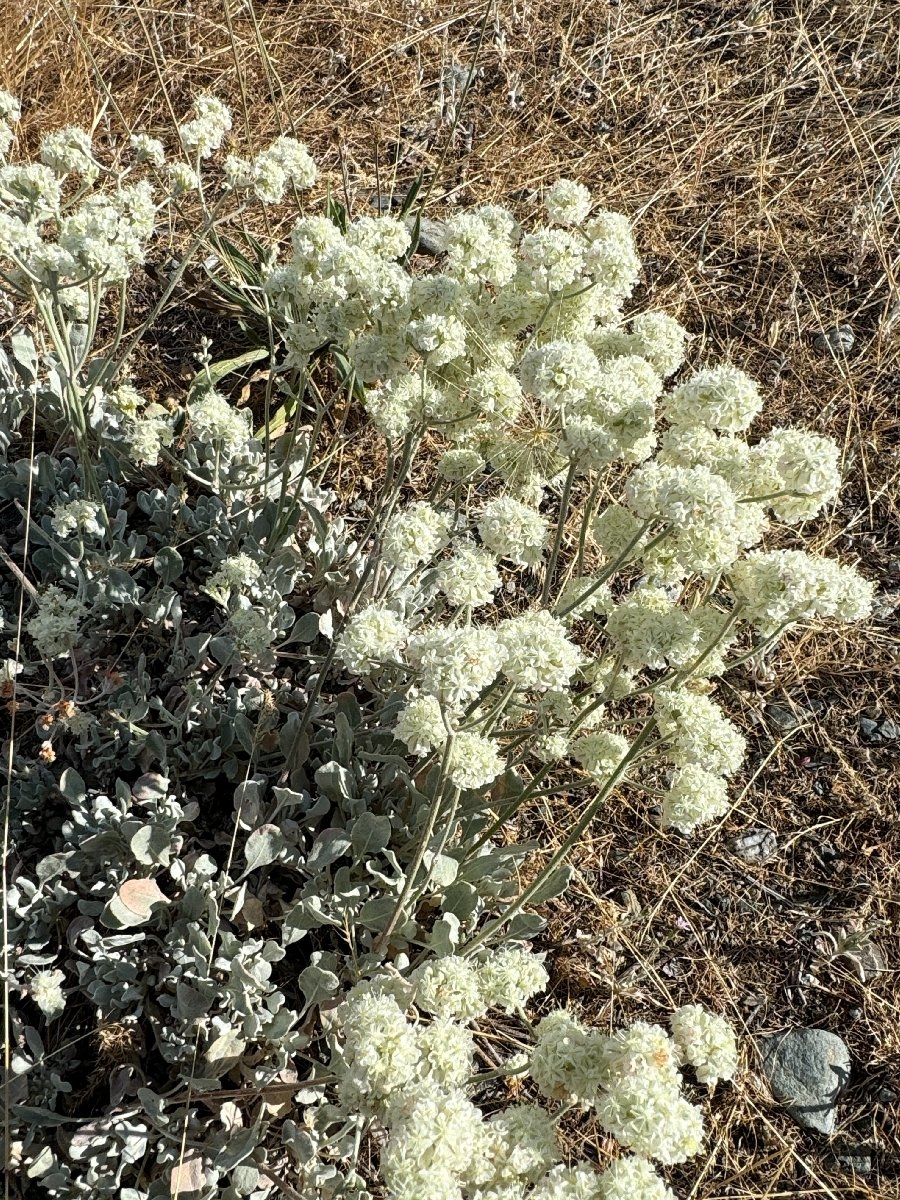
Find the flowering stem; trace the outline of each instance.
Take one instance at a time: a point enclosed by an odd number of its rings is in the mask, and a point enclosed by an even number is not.
[[[459,949],[459,954],[470,954],[483,945],[505,924],[517,914],[541,888],[554,869],[561,864],[589,826],[602,805],[626,773],[627,769],[640,754],[656,725],[655,719],[650,718],[632,745],[584,813],[538,876],[500,916],[486,925],[480,934]]]
[[[570,496],[577,469],[577,460],[573,457],[570,462],[560,501],[560,508],[552,551],[547,567],[541,599],[542,605],[547,605],[552,587],[564,535]]]

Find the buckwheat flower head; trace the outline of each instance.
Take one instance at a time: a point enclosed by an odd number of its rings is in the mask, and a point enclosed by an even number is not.
[[[79,499],[63,504],[57,504],[54,508],[54,514],[51,520],[51,526],[56,533],[63,537],[75,532],[99,537],[103,532],[103,526],[100,519],[101,510],[98,505],[83,499]]]
[[[817,616],[833,618],[843,622],[859,621],[870,614],[874,591],[873,586],[853,569],[830,559],[811,556],[802,551],[753,551],[731,568],[730,577],[735,595],[742,605],[743,616],[766,636],[771,635],[787,624]]]
[[[729,810],[729,800],[726,784],[720,776],[711,773],[694,763],[686,763],[675,772],[669,789],[663,800],[662,827],[673,827],[688,835],[697,827],[715,819]]]
[[[16,214],[34,221],[43,221],[58,214],[61,201],[61,191],[59,179],[47,165],[38,163],[29,163],[18,165],[8,165],[0,167],[0,198],[20,211]]]
[[[200,183],[199,176],[195,170],[185,163],[177,161],[169,163],[167,168],[170,188],[172,195],[177,198],[187,193],[198,190]]]
[[[698,1005],[686,1005],[677,1010],[670,1019],[672,1034],[681,1061],[694,1067],[698,1080],[702,1083],[713,1084],[720,1080],[731,1080],[738,1069],[738,1051],[735,1033],[731,1024],[723,1018],[707,1011]]]
[[[833,439],[803,429],[776,428],[759,444],[758,451],[766,456],[781,485],[777,490],[793,494],[778,496],[767,502],[780,520],[793,523],[813,518],[825,504],[837,496],[840,486],[839,448]]]
[[[414,1031],[423,1070],[443,1086],[448,1088],[461,1087],[467,1082],[473,1072],[474,1040],[471,1033],[466,1027],[447,1017],[435,1017],[429,1025],[420,1024]]]
[[[410,244],[410,232],[403,221],[388,215],[376,216],[364,216],[356,218],[351,224],[347,233],[347,239],[351,244],[361,246],[369,252],[390,260],[398,259],[406,253]]]
[[[655,715],[661,735],[671,744],[670,755],[677,765],[696,764],[712,774],[730,775],[737,771],[743,761],[746,751],[745,740],[733,723],[726,718],[719,707],[709,697],[683,689],[661,689],[654,694]]]
[[[479,977],[484,997],[489,1007],[498,1007],[509,1013],[522,1011],[530,998],[546,988],[549,977],[544,965],[544,954],[536,954],[529,950],[514,947],[492,952],[479,967]]]
[[[383,436],[391,441],[395,441],[403,437],[412,427],[418,398],[415,393],[415,380],[410,376],[404,376],[398,381],[390,381],[380,386],[366,390],[363,399],[363,406],[376,427]]]
[[[408,323],[407,330],[411,343],[427,360],[429,367],[439,367],[461,357],[466,352],[466,328],[458,318],[450,314],[430,314]]]
[[[299,190],[308,189],[314,185],[317,175],[317,169],[305,145],[294,138],[281,135],[254,160],[257,193],[265,202],[276,202],[282,198],[286,184],[291,181]]]
[[[137,162],[148,163],[154,166],[161,167],[165,161],[165,149],[163,143],[145,133],[138,133],[130,136],[129,144]]]
[[[601,1094],[596,1105],[597,1118],[600,1125],[623,1145],[641,1155],[668,1165],[683,1162],[697,1154],[701,1149],[704,1135],[703,1114],[676,1091],[661,1082],[653,1073],[624,1079],[612,1090]]]
[[[228,187],[237,190],[245,190],[253,187],[255,176],[254,165],[248,160],[235,155],[226,155],[223,165],[223,176]]]
[[[337,1010],[343,1042],[343,1053],[338,1067],[340,1095],[349,1103],[369,1102],[377,1104],[384,1101],[394,1093],[411,1085],[420,1068],[421,1055],[414,1031],[393,997],[372,992],[362,992],[347,999]]]
[[[442,1018],[452,1018],[467,1021],[483,1016],[489,1007],[483,993],[478,968],[470,959],[457,956],[447,956],[426,963],[414,971],[410,978],[415,987],[415,1005],[421,1009]]]
[[[570,754],[570,743],[567,734],[563,732],[552,732],[536,736],[531,743],[531,752],[541,761],[547,763],[556,763]]]
[[[393,732],[396,739],[405,743],[409,751],[419,757],[426,755],[437,746],[442,745],[448,736],[442,715],[440,703],[434,696],[426,695],[411,698],[400,711]]]
[[[601,1087],[595,1106],[599,1123],[622,1144],[643,1156],[669,1164],[684,1161],[698,1152],[702,1144],[703,1132],[702,1112],[688,1103],[680,1094],[677,1047],[659,1026],[638,1022],[606,1039]]]
[[[725,479],[701,466],[690,468],[665,466],[652,462],[633,471],[626,486],[626,496],[629,506],[641,520],[660,519],[670,526],[674,556],[686,573],[714,574],[735,561],[740,551],[742,539],[738,532],[739,526],[737,498]]]
[[[578,411],[601,422],[613,420],[634,409],[650,413],[651,426],[655,415],[655,404],[662,391],[662,382],[659,375],[645,358],[634,354],[612,356],[599,364],[593,387]]]
[[[672,424],[701,425],[729,432],[737,432],[747,428],[761,409],[763,401],[756,384],[744,371],[727,364],[702,370],[674,389],[666,398],[663,413]]]
[[[601,1178],[593,1167],[586,1163],[579,1163],[571,1167],[559,1165],[554,1167],[541,1179],[537,1183],[528,1200],[604,1200],[601,1188]]]
[[[660,376],[667,378],[676,372],[684,360],[687,330],[675,319],[663,311],[650,311],[635,316],[631,322],[631,342],[634,348],[634,352],[647,359]]]
[[[145,180],[121,189],[113,196],[96,193],[90,195],[76,208],[68,212],[60,221],[59,246],[70,253],[83,272],[111,282],[127,278],[134,266],[143,261],[146,243],[154,229],[156,211],[151,184]]]
[[[409,1096],[404,1098],[404,1111],[402,1119],[394,1123],[389,1139],[381,1154],[380,1168],[391,1197],[402,1200],[442,1200],[446,1197],[461,1195],[458,1181],[467,1171],[474,1155],[484,1142],[480,1111],[458,1090],[445,1090],[428,1080],[410,1088]]]
[[[510,1106],[492,1116],[485,1124],[486,1152],[475,1167],[470,1183],[477,1184],[479,1196],[506,1195],[501,1189],[517,1184],[518,1190],[511,1194],[521,1199],[523,1185],[536,1181],[561,1158],[553,1120],[545,1110],[535,1104],[519,1104]]]
[[[440,564],[437,573],[438,586],[451,604],[475,608],[493,603],[495,590],[500,587],[501,579],[492,553],[464,540],[455,546],[453,556]]]
[[[523,236],[519,247],[523,266],[532,283],[543,293],[558,293],[579,278],[584,267],[584,253],[582,240],[562,229],[540,228]]]
[[[508,423],[514,422],[519,415],[523,402],[522,389],[519,382],[511,372],[501,365],[492,364],[479,368],[470,378],[468,384],[468,398],[470,406],[479,413],[491,419]]]
[[[174,438],[173,417],[160,405],[153,404],[146,407],[140,417],[129,421],[125,428],[125,435],[130,456],[138,463],[143,462],[156,465],[162,449],[170,445]]]
[[[57,585],[50,585],[38,596],[36,613],[25,626],[26,631],[33,639],[40,653],[49,658],[62,657],[77,645],[80,624],[87,614],[87,607],[77,598],[69,596]]]
[[[437,627],[417,632],[410,640],[407,653],[410,663],[420,670],[419,686],[424,693],[434,695],[447,705],[456,706],[474,699],[496,678],[505,660],[505,650],[493,629],[468,627],[462,628]]]
[[[408,627],[386,604],[374,603],[359,611],[349,619],[338,641],[337,652],[347,668],[354,674],[366,675],[376,670],[384,663],[400,662],[400,650],[408,637]]]
[[[196,117],[178,127],[179,138],[184,149],[189,155],[203,159],[209,158],[220,147],[225,136],[232,126],[231,114],[227,106],[215,97],[207,94],[196,96],[194,103]]]
[[[346,353],[359,379],[366,383],[393,377],[403,369],[406,350],[400,337],[393,335],[386,335],[364,332],[356,335],[351,344],[346,347]]]
[[[560,1009],[552,1012],[541,1020],[536,1029],[536,1044],[531,1056],[530,1074],[541,1093],[550,1099],[559,1100],[575,1099],[590,1102],[595,1098],[601,1065],[598,1050],[601,1043],[598,1035],[593,1031],[587,1031],[568,1011]]]
[[[520,378],[523,388],[553,409],[577,407],[597,386],[600,368],[596,356],[586,343],[555,340],[528,350],[521,361]]]
[[[620,1157],[600,1175],[601,1200],[677,1200],[675,1195],[646,1159],[633,1155]]]
[[[204,590],[220,603],[226,603],[231,593],[236,590],[247,591],[262,577],[262,567],[247,554],[239,553],[223,560],[207,581]]]
[[[60,969],[38,971],[30,982],[29,988],[32,998],[47,1019],[51,1021],[60,1016],[65,1007],[65,998],[61,986],[65,977]]]
[[[42,252],[44,244],[41,240],[38,226],[33,222],[24,220],[16,215],[4,212],[0,208],[0,256],[24,260],[29,263],[33,256]]]
[[[552,224],[567,226],[581,224],[590,210],[592,201],[590,192],[585,186],[572,180],[563,178],[554,183],[547,194],[545,201],[548,217]]]
[[[683,666],[694,660],[701,653],[699,633],[687,613],[672,602],[664,589],[645,585],[637,589],[616,606],[607,618],[606,631],[627,667],[637,670],[645,666],[655,670],[663,670],[667,665]]]
[[[611,731],[602,730],[581,735],[572,743],[572,754],[586,772],[598,780],[608,779],[619,766],[631,748],[626,737]]]
[[[251,437],[252,414],[245,409],[238,409],[217,391],[209,389],[198,399],[188,404],[187,409],[194,435],[200,440],[214,442],[225,456],[234,455],[244,451]]]
[[[11,126],[4,121],[0,119],[0,158],[5,158],[9,152],[15,138],[15,133]]]
[[[452,448],[442,455],[437,466],[438,473],[449,482],[454,483],[464,482],[483,472],[485,461],[477,451],[467,448]]]
[[[503,670],[509,680],[519,687],[540,691],[565,689],[581,664],[583,657],[579,648],[567,638],[565,624],[545,610],[535,610],[502,622],[498,628],[498,638],[506,654]]]
[[[21,117],[21,106],[19,100],[6,90],[0,89],[0,120],[15,123],[19,121]]]
[[[75,126],[69,126],[46,134],[40,143],[40,160],[61,176],[71,173],[79,175],[86,180],[93,180],[99,173],[99,168],[93,157],[91,139],[90,135],[84,130]]]
[[[271,647],[277,636],[277,630],[273,628],[269,619],[257,609],[247,606],[237,607],[230,615],[229,620],[230,630],[236,644],[245,656],[256,659],[262,659],[267,657]]]
[[[585,268],[597,284],[617,297],[624,299],[630,295],[640,275],[640,260],[636,252],[631,224],[623,214],[602,211],[584,229],[589,244],[585,256]]]
[[[574,415],[566,417],[559,445],[560,453],[577,466],[580,475],[590,471],[599,471],[608,465],[619,455],[620,449],[615,435],[608,424],[602,424],[590,417]]]
[[[516,259],[509,229],[498,228],[498,221],[492,213],[484,208],[455,215],[446,222],[444,239],[448,260],[448,273],[466,283],[488,283],[501,287],[511,281],[516,271]]]
[[[448,764],[448,774],[453,784],[463,790],[475,790],[483,788],[494,781],[506,768],[505,760],[499,755],[495,741],[472,732],[462,732],[457,734],[450,749]]]
[[[639,556],[642,539],[641,532],[645,524],[626,508],[622,505],[612,504],[601,510],[592,523],[592,532],[595,540],[607,560],[618,560],[631,548],[627,561],[631,561]]]
[[[497,555],[522,565],[535,566],[541,561],[547,536],[546,524],[540,513],[508,495],[501,495],[488,502],[483,508],[478,521],[478,532],[485,545]]]
[[[387,565],[403,572],[409,572],[416,566],[433,558],[448,540],[451,518],[448,514],[439,511],[426,502],[417,501],[390,519],[382,539],[382,556]]]

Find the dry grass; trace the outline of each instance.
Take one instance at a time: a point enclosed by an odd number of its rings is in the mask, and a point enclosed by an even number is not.
[[[699,839],[660,838],[645,807],[624,803],[584,848],[575,885],[553,916],[557,1000],[576,1002],[601,1023],[658,1014],[693,997],[729,1013],[748,1034],[799,1024],[824,1024],[846,1037],[855,1068],[833,1147],[796,1129],[763,1089],[749,1048],[743,1081],[714,1096],[708,1154],[672,1179],[684,1198],[900,1196],[897,1123],[900,1086],[900,939],[898,935],[900,778],[896,745],[866,747],[859,737],[859,713],[869,706],[899,718],[896,600],[900,591],[897,470],[900,304],[895,176],[900,166],[900,44],[896,6],[874,0],[498,0],[486,15],[475,83],[450,138],[458,68],[470,64],[482,31],[483,6],[395,0],[334,5],[306,0],[45,1],[7,12],[0,35],[7,87],[24,97],[26,139],[62,120],[90,124],[113,146],[129,128],[167,129],[199,88],[213,89],[236,107],[235,144],[256,144],[280,129],[306,139],[329,178],[357,206],[440,166],[431,208],[496,198],[528,217],[542,185],[562,173],[580,178],[607,204],[634,217],[647,272],[638,303],[668,308],[697,335],[691,352],[698,361],[732,358],[766,383],[768,423],[803,422],[840,440],[849,481],[839,507],[813,527],[784,534],[784,545],[811,544],[859,563],[882,587],[881,617],[859,632],[795,634],[774,661],[771,682],[738,674],[720,694],[749,732],[753,751],[740,800],[728,819]],[[870,930],[888,969],[865,978],[822,937],[843,927]],[[731,836],[759,823],[777,831],[778,853],[767,865],[746,865],[728,849]],[[839,323],[851,326],[856,341],[848,355],[833,359],[815,349],[814,335]],[[773,700],[819,713],[786,735],[773,728],[763,706]],[[855,1142],[871,1146],[873,1172],[860,1178],[835,1163],[834,1150]],[[572,820],[563,803],[547,809],[549,841]],[[591,1155],[605,1152],[576,1121],[568,1132]],[[363,462],[361,447],[347,446],[347,462]]]

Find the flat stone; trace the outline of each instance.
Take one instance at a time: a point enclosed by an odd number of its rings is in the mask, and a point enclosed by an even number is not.
[[[837,1101],[850,1076],[851,1060],[847,1046],[840,1037],[826,1030],[815,1028],[796,1028],[759,1039],[764,1071],[773,1093],[800,1126],[829,1136],[835,1128]]]
[[[772,830],[762,827],[753,827],[732,838],[730,845],[733,852],[745,861],[760,863],[771,860],[777,852],[777,837]]]
[[[416,253],[434,257],[438,257],[444,253],[446,246],[446,227],[444,223],[421,215],[419,227],[419,237],[416,249]],[[415,227],[416,216],[407,216],[406,221],[407,227],[412,234]]]
[[[786,731],[798,726],[808,714],[801,710],[795,711],[784,705],[769,702],[765,707],[765,715],[771,723],[778,728]]]
[[[819,351],[837,358],[846,355],[852,349],[855,342],[855,336],[852,329],[847,325],[839,325],[820,332],[814,338],[814,346]]]
[[[838,1164],[849,1173],[856,1175],[866,1175],[871,1173],[873,1169],[873,1158],[868,1147],[860,1146],[856,1147],[849,1147],[835,1154],[835,1158]]]
[[[900,724],[892,718],[873,714],[870,709],[870,713],[860,716],[859,721],[860,735],[862,740],[868,744],[878,744],[885,741],[897,740],[900,735]]]

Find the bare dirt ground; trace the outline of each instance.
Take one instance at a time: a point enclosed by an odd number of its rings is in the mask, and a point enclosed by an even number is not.
[[[881,718],[900,718],[898,466],[900,366],[900,9],[868,0],[620,0],[499,0],[489,9],[461,0],[326,4],[305,0],[112,0],[43,0],[38,5],[8,5],[0,33],[3,85],[23,97],[25,140],[66,121],[92,126],[112,150],[132,128],[167,132],[198,90],[211,89],[235,106],[234,148],[239,154],[281,130],[306,140],[333,188],[361,209],[375,193],[404,189],[420,170],[437,175],[428,210],[437,216],[456,204],[500,200],[528,219],[544,184],[563,174],[585,181],[603,203],[633,217],[646,273],[635,304],[669,309],[693,332],[692,362],[732,360],[761,379],[769,398],[760,429],[793,421],[833,435],[843,447],[847,484],[837,507],[812,525],[784,533],[782,545],[826,548],[879,582],[877,617],[864,628],[837,634],[812,629],[793,635],[773,660],[767,680],[738,672],[720,685],[719,696],[751,738],[751,754],[735,809],[718,826],[691,840],[660,836],[645,806],[622,800],[583,848],[575,885],[553,912],[549,933],[556,1001],[577,1004],[600,1023],[661,1016],[673,1005],[696,999],[729,1015],[746,1035],[746,1073],[714,1096],[706,1155],[670,1175],[678,1194],[702,1199],[900,1196],[900,928],[900,738]],[[762,1084],[751,1036],[798,1025],[822,1025],[846,1038],[855,1064],[832,1142],[796,1128]],[[767,862],[746,862],[733,841],[762,826],[776,836]],[[587,1122],[569,1126],[574,1150],[597,1154]],[[545,813],[549,841],[572,820],[562,802]],[[832,354],[826,335],[844,325],[851,336]]]

